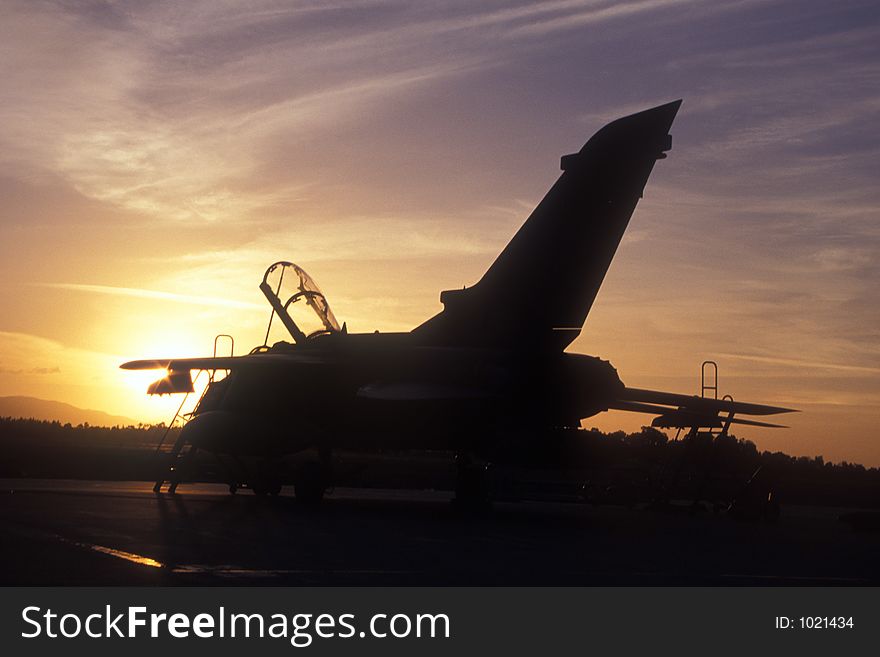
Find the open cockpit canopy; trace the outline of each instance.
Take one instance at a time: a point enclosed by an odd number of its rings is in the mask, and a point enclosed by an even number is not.
[[[302,268],[291,262],[281,261],[273,264],[266,270],[260,287],[273,309],[272,317],[277,316],[297,343],[321,335],[339,332],[341,329],[324,295],[313,280]],[[272,320],[270,316],[270,330]]]

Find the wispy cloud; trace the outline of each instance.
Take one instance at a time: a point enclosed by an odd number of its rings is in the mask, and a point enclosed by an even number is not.
[[[182,294],[172,292],[124,287],[86,284],[66,283],[44,283],[40,286],[71,291],[145,299],[168,301],[190,305],[197,305],[245,309],[256,309],[263,310],[264,306],[249,302],[241,301],[219,297]]]
[[[312,135],[338,128],[417,92],[522,57],[517,48],[498,41],[498,36],[548,49],[546,34],[587,27],[598,21],[655,11],[683,4],[678,0],[645,0],[623,3],[566,0],[544,3],[512,3],[487,10],[469,3],[454,4],[442,11],[391,2],[344,2],[323,7],[265,1],[242,10],[224,3],[192,2],[184,9],[172,2],[126,7],[9,5],[16,18],[0,29],[6,55],[0,69],[6,82],[0,117],[1,158],[33,176],[44,170],[62,176],[84,195],[159,219],[250,221],[297,196],[321,177],[298,168],[296,177],[281,181],[266,171],[267,155],[280,141],[298,145],[304,158],[310,155]],[[75,55],[62,44],[77,43]],[[267,189],[265,178],[276,178]]]
[[[510,31],[509,36],[538,35],[545,35],[550,32],[565,31],[570,31],[610,20],[633,16],[639,14],[668,9],[678,6],[700,4],[700,0],[637,0],[626,2],[596,2],[586,3],[572,11],[545,19],[532,21],[526,25],[520,26]]]
[[[61,370],[59,366],[18,368],[0,367],[0,374],[23,375],[45,375],[60,374]]]
[[[816,370],[835,370],[867,375],[874,374],[880,374],[880,367],[873,367],[858,365],[834,363],[824,363],[805,360],[754,355],[747,354],[727,353],[721,352],[719,356],[727,358],[782,365],[800,368],[806,368]]]

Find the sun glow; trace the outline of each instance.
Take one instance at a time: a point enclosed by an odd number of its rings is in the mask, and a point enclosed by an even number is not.
[[[122,406],[129,409],[128,414],[151,423],[163,422],[168,423],[183,400],[183,394],[159,395],[147,395],[148,386],[168,375],[168,369],[138,370],[116,370],[120,386],[116,394],[116,401]],[[127,360],[152,358],[161,359],[209,356],[214,352],[210,341],[202,340],[195,330],[182,330],[161,326],[144,326],[139,332],[129,335],[130,347],[125,357],[120,357],[117,367]],[[190,412],[208,384],[210,372],[193,371],[194,390],[185,401],[182,412]],[[228,351],[222,351],[220,355],[228,355]]]
[[[119,371],[124,381],[124,387],[118,393],[121,401],[139,417],[150,423],[171,423],[177,409],[184,414],[191,412],[201,397],[210,380],[211,372],[202,370],[190,372],[193,382],[193,391],[187,395],[181,393],[158,395],[148,395],[147,390],[149,385],[168,376],[168,370],[156,369],[157,370]]]

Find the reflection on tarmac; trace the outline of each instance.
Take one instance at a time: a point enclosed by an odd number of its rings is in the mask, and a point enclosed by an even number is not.
[[[837,519],[841,509],[786,507],[778,524],[741,524],[723,515],[668,512],[547,502],[499,503],[487,512],[471,516],[454,512],[448,492],[337,489],[320,509],[299,506],[288,490],[278,499],[260,499],[245,491],[231,497],[222,484],[182,485],[177,496],[154,495],[148,482],[0,480],[0,521],[2,525],[0,584],[148,585],[257,584],[312,585],[492,585],[761,584],[821,585],[878,584],[880,573],[875,558],[880,540],[877,532],[857,532]]]

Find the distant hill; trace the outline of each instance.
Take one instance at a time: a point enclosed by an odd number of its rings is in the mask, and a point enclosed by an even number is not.
[[[66,403],[23,396],[0,397],[0,417],[29,418],[40,420],[55,421],[77,425],[87,423],[92,426],[98,426],[137,425],[135,421],[128,417],[112,415],[98,410],[83,409]]]

